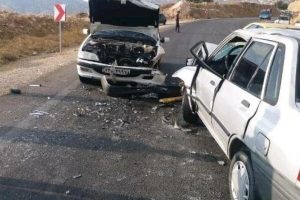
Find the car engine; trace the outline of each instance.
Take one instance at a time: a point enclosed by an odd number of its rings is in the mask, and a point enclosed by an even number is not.
[[[152,60],[156,55],[156,47],[148,44],[144,44],[140,42],[135,43],[131,42],[126,42],[110,39],[96,38],[98,39],[92,39],[83,47],[83,51],[91,52],[97,55],[100,63],[112,65],[122,66],[143,67],[151,67],[153,63]]]

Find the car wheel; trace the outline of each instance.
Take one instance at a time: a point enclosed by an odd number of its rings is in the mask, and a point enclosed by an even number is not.
[[[162,24],[166,25],[166,21]]]
[[[253,170],[252,166],[251,161],[247,154],[241,151],[234,155],[233,159],[232,159],[229,171],[229,183],[231,200],[254,200],[255,198],[255,193],[254,186],[255,188]]]
[[[198,122],[199,120],[199,118],[197,114],[193,113],[190,107],[190,106],[187,93],[185,89],[183,93],[182,108],[182,113],[184,121],[186,121],[186,122],[194,124]]]

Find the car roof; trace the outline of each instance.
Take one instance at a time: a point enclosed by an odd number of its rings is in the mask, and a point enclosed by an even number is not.
[[[234,32],[241,34],[239,35],[244,35],[247,37],[258,37],[264,35],[274,35],[286,37],[293,38],[300,40],[300,29],[289,29],[271,28],[264,28],[260,29],[241,29]]]
[[[244,28],[246,28],[252,25],[259,25],[265,28],[292,28],[290,29],[296,28],[295,26],[286,24],[273,23],[259,22],[254,22],[249,24]]]

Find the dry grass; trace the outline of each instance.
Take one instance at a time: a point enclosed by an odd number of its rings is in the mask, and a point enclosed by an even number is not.
[[[57,52],[59,49],[58,24],[54,22],[52,16],[44,16],[22,15],[14,13],[2,12],[0,14],[0,44],[2,44],[0,47],[0,66],[7,63],[29,55],[33,55],[43,53]],[[82,42],[84,36],[82,33],[82,29],[88,27],[87,21],[83,19],[74,17],[70,17],[66,23],[64,24],[63,45],[65,47],[73,46]]]

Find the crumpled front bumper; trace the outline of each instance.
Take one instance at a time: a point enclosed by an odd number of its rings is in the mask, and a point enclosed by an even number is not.
[[[77,64],[77,68],[79,76],[88,78],[97,79],[101,80],[102,77],[106,77],[106,79],[114,82],[125,83],[133,83],[147,85],[161,85],[165,82],[166,75],[154,68],[146,67],[140,67],[118,66],[109,65],[105,64],[81,59],[78,59]]]
[[[177,85],[139,85],[134,87],[110,84],[107,80],[105,76],[104,75],[101,79],[101,83],[103,91],[103,92],[109,96],[123,96],[136,94],[134,95],[140,95],[150,93],[155,93],[161,96],[167,96],[169,97],[174,96],[178,96],[179,93],[180,95],[180,87]]]

